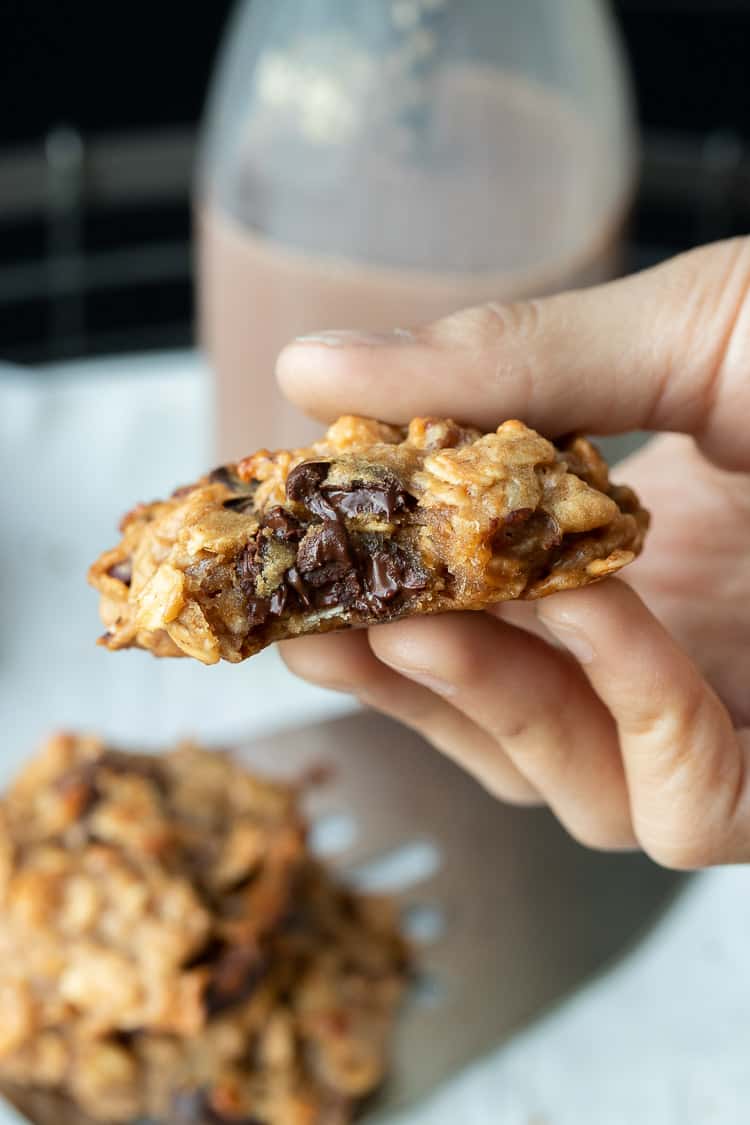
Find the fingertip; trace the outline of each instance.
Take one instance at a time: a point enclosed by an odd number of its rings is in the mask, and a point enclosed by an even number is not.
[[[603,643],[608,650],[618,642],[618,629],[649,614],[638,594],[628,585],[617,579],[608,580],[578,589],[561,592],[539,601],[537,605],[537,616],[542,625],[583,664],[591,663],[600,652]]]
[[[427,618],[413,618],[394,621],[371,627],[368,631],[369,646],[376,657],[383,662],[392,666],[397,665],[420,667],[423,661],[425,647],[421,634],[421,628],[426,622],[431,623]]]
[[[479,615],[456,612],[393,622],[371,629],[369,633],[370,646],[376,657],[391,668],[443,695],[452,694],[457,685],[471,682],[480,674],[487,643]]]
[[[303,679],[334,691],[354,692],[373,675],[374,658],[367,644],[366,635],[360,631],[332,636],[304,636],[281,642],[278,647],[283,661],[292,673]]]
[[[284,396],[307,415],[326,423],[332,421],[341,411],[336,404],[340,401],[340,390],[337,397],[337,385],[340,380],[336,360],[329,364],[321,354],[323,349],[300,340],[286,345],[277,357],[275,373],[278,384]]]

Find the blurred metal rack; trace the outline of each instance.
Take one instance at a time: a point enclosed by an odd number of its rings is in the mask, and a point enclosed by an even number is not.
[[[0,357],[31,363],[64,357],[187,345],[191,341],[193,316],[190,239],[190,197],[195,149],[195,134],[183,129],[87,139],[68,126],[53,130],[41,144],[0,156]],[[750,146],[733,132],[716,132],[702,137],[680,134],[647,135],[644,145],[641,185],[633,215],[627,268],[638,268],[705,241],[750,231]]]

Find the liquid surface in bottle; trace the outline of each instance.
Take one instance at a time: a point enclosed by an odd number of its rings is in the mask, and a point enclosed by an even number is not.
[[[457,156],[437,172],[405,160],[389,165],[382,152],[358,153],[352,164],[338,168],[335,191],[300,176],[298,185],[279,173],[279,158],[266,161],[258,138],[246,149],[245,166],[233,210],[208,197],[198,212],[200,334],[216,372],[220,456],[237,457],[258,448],[300,443],[321,431],[285,404],[275,386],[272,369],[279,350],[294,336],[327,328],[349,327],[372,331],[413,325],[486,300],[510,300],[604,280],[615,271],[629,184],[626,173],[613,170],[612,153],[600,149],[591,128],[569,103],[522,79],[465,70],[443,83],[445,150]]]

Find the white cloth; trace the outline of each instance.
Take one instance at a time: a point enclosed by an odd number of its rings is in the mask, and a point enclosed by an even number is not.
[[[137,499],[150,499],[195,476],[210,460],[210,396],[205,370],[193,354],[74,364],[33,373],[0,368],[0,478],[4,483],[2,564],[0,568],[0,713],[5,734],[0,775],[3,783],[44,733],[59,727],[95,729],[127,745],[161,744],[187,733],[214,742],[330,716],[351,708],[346,699],[299,683],[287,673],[274,650],[263,653],[248,666],[202,667],[190,661],[156,661],[145,653],[124,653],[115,659],[91,643],[98,629],[95,594],[84,583],[85,568],[103,547],[115,541],[114,518]],[[645,943],[606,975],[594,981],[494,1055],[478,1063],[418,1107],[398,1116],[398,1125],[746,1125],[750,1120],[750,870],[728,869],[697,878]],[[0,1125],[19,1120],[0,1108]]]

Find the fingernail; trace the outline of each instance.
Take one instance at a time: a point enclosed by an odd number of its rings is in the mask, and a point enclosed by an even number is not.
[[[372,347],[393,346],[415,342],[416,338],[412,332],[406,329],[396,328],[390,331],[374,332],[369,332],[350,329],[330,330],[299,336],[294,342],[301,345],[320,345],[328,347]]]
[[[595,659],[595,652],[589,640],[582,632],[566,623],[562,624],[545,616],[544,623],[549,630],[580,664],[589,664]]]

